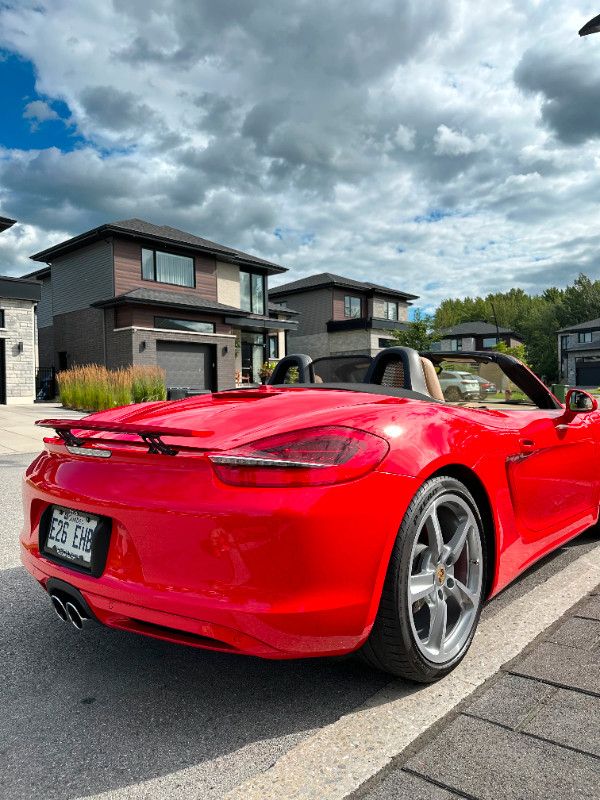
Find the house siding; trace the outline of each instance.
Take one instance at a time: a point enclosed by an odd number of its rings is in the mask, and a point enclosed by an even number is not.
[[[140,243],[115,237],[113,241],[114,261],[114,295],[120,295],[140,287],[150,287],[167,290],[171,292],[178,292],[211,300],[217,300],[217,280],[216,261],[214,257],[199,255],[194,255],[175,245],[168,252],[194,257],[195,287],[184,287],[152,281],[143,280],[141,272],[141,248],[153,248],[151,243]]]
[[[53,325],[53,319],[52,286],[52,278],[49,276],[44,278],[40,281],[41,287],[41,298],[37,308],[37,320],[38,328],[43,328]]]
[[[299,312],[299,324],[297,333],[290,332],[289,336],[290,346],[293,338],[297,336],[305,336],[326,332],[326,323],[332,319],[332,299],[331,290],[326,288],[305,293],[292,294],[288,296],[284,295],[273,298],[274,302],[286,301],[292,310]]]
[[[52,314],[60,315],[86,308],[94,302],[112,297],[114,293],[112,258],[112,248],[108,242],[100,242],[81,249],[74,253],[57,258],[52,264]],[[43,318],[48,312],[43,308]]]

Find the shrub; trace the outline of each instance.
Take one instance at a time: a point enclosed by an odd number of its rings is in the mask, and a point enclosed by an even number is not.
[[[166,399],[165,371],[158,367],[124,367],[111,371],[102,366],[93,365],[75,366],[59,373],[57,377],[62,405],[66,407],[92,411],[98,411],[128,405],[132,402],[141,402]]]

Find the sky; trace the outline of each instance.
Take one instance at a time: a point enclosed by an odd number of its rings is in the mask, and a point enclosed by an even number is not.
[[[170,225],[285,266],[290,272],[269,280],[272,286],[325,271],[418,294],[415,305],[430,314],[443,298],[482,295],[519,287],[530,293],[571,283],[579,272],[600,279],[600,33],[579,39],[577,30],[600,11],[600,0],[368,0],[93,0],[0,0],[0,214],[19,222],[0,236],[0,274],[19,276],[37,267],[28,256],[101,224],[135,217],[160,225]]]

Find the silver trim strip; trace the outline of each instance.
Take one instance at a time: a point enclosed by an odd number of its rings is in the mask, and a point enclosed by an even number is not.
[[[261,458],[262,457],[243,457],[229,456],[214,455],[209,456],[210,460],[216,464],[236,466],[246,466],[250,467],[254,466],[269,467],[302,468],[324,468],[332,465],[290,460]]]

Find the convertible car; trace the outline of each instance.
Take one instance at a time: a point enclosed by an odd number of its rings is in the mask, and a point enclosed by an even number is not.
[[[58,617],[80,629],[90,622],[202,648],[277,659],[344,654],[355,651],[370,665],[421,683],[438,679],[458,664],[471,644],[483,603],[541,557],[598,521],[598,449],[600,417],[594,397],[580,390],[569,391],[564,407],[522,363],[502,353],[426,353],[392,346],[373,359],[363,356],[312,360],[304,355],[288,356],[278,363],[268,385],[227,391],[174,402],[149,403],[97,413],[80,420],[41,420],[38,424],[55,431],[24,476],[25,525],[21,538],[22,561],[48,594]],[[438,376],[443,370],[479,375],[497,389],[484,400],[445,401]]]

